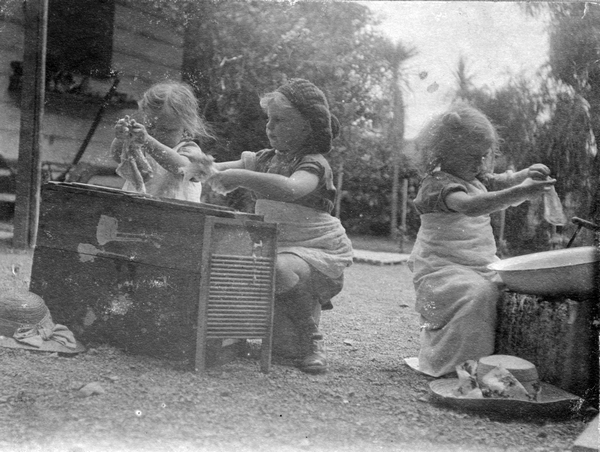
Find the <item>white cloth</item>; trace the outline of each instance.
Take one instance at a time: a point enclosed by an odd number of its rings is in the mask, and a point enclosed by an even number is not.
[[[435,212],[421,215],[421,226],[409,261],[416,293],[416,309],[421,315],[421,349],[419,355],[419,369],[431,376],[440,376],[454,371],[456,365],[470,359],[476,359],[493,353],[496,321],[496,306],[500,295],[499,284],[500,280],[496,272],[487,269],[487,265],[498,260],[489,216],[469,217],[459,213]]]
[[[330,278],[337,278],[341,276],[345,268],[351,265],[353,261],[353,253],[352,246],[339,219],[327,213],[296,204],[260,199],[256,203],[255,212],[264,216],[265,221],[278,223],[278,253],[291,253],[300,257],[315,268]]]
[[[144,181],[145,193],[154,196],[196,202],[200,202],[202,190],[202,186],[200,182],[195,182],[186,178],[184,173],[178,174],[174,174],[168,171],[160,165],[149,155],[145,156],[153,171],[153,177]],[[122,188],[124,191],[140,193],[140,183],[126,177],[126,181]],[[180,142],[173,150],[178,151],[183,147],[192,145],[197,146],[194,142]]]

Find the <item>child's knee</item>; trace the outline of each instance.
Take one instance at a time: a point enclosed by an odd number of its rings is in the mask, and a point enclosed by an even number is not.
[[[277,294],[279,294],[291,290],[298,284],[299,278],[295,273],[288,271],[276,271],[276,286],[275,290]]]
[[[294,255],[288,255],[284,254],[278,256],[276,267],[276,292],[280,293],[288,291],[310,279],[310,268],[306,262]]]

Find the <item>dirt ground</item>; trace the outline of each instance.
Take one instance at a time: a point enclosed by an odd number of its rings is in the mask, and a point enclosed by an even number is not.
[[[184,369],[181,363],[130,355],[107,345],[88,344],[88,351],[74,358],[0,347],[0,451],[13,452],[51,451],[64,452],[121,451],[362,451],[568,451],[591,417],[579,415],[562,420],[525,420],[501,418],[458,411],[432,404],[428,384],[432,379],[417,374],[404,364],[403,358],[416,355],[418,348],[417,317],[414,311],[414,294],[407,265],[377,266],[357,263],[348,269],[345,289],[334,301],[335,309],[323,313],[321,323],[327,344],[331,371],[321,376],[306,375],[287,363],[274,363],[269,374],[260,373],[258,361],[253,356],[241,357],[220,367],[213,367],[204,376]],[[0,289],[9,290],[13,285],[15,264],[20,267],[17,278],[25,286],[30,276],[31,253],[15,252],[5,246],[0,252]],[[98,393],[86,397],[79,389],[90,383],[98,383]]]

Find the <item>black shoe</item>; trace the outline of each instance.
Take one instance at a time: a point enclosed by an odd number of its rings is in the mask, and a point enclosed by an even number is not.
[[[301,362],[299,366],[300,370],[307,373],[316,374],[322,374],[327,372],[328,368],[325,347],[322,334],[313,334],[311,339],[310,352]]]
[[[331,310],[334,308],[332,303],[329,299],[328,301],[322,304],[321,305],[321,310],[323,311],[327,310]]]

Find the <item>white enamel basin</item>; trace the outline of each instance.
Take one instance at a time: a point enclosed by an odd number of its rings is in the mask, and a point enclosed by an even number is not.
[[[497,271],[506,287],[512,291],[522,293],[538,295],[589,295],[597,290],[600,276],[598,274],[600,253],[594,246],[584,246],[580,247],[534,253],[505,259],[489,265],[488,268]]]

